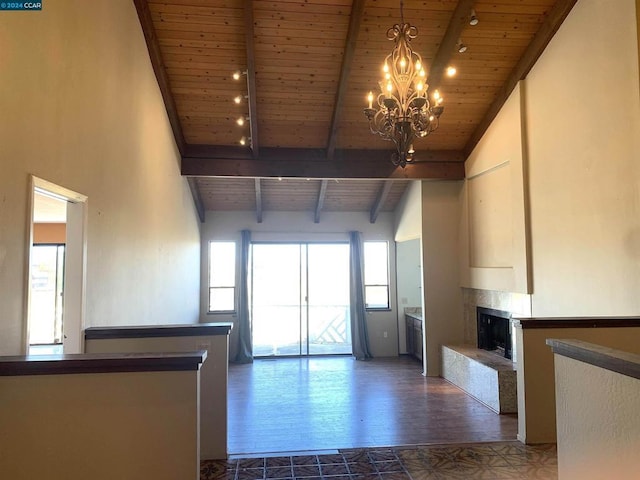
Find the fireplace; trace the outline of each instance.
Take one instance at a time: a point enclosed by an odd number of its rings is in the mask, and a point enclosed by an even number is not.
[[[478,348],[494,352],[499,355],[508,359],[512,359],[512,341],[511,314],[508,312],[481,307],[477,307],[477,336]]]

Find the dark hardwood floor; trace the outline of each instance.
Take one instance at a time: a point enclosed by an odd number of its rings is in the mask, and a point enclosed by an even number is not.
[[[351,356],[329,357],[262,359],[247,365],[229,365],[229,421],[228,450],[231,455],[283,452],[318,451],[352,448],[481,442],[515,440],[517,431],[517,417],[513,415],[498,415],[459,389],[440,378],[426,378],[421,375],[421,364],[410,358],[382,358],[364,362],[354,360]]]

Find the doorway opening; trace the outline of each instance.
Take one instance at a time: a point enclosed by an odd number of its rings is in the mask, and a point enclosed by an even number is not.
[[[31,259],[31,324],[29,332],[29,354],[57,354],[62,353],[63,341],[63,318],[64,262],[65,244],[46,244],[36,243],[34,238]],[[36,227],[42,225],[35,223]]]
[[[87,197],[32,175],[30,189],[31,207],[29,211],[29,227],[28,246],[26,298],[25,346],[27,354],[45,354],[78,353],[83,352],[82,331],[84,324],[85,269],[86,261],[86,215]]]
[[[253,243],[252,247],[251,278],[251,300],[253,335],[253,352],[255,357],[294,356],[303,356],[352,353],[351,340],[349,287],[349,245],[345,243],[301,243],[269,244]]]

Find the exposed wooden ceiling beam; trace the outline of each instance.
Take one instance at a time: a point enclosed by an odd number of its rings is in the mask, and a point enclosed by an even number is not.
[[[262,223],[263,210],[262,201],[261,182],[260,178],[255,178],[255,185],[256,207],[256,217],[257,223]]]
[[[326,194],[327,187],[328,183],[328,180],[324,179],[321,182],[317,200],[314,218],[314,223],[320,223],[320,216]]]
[[[184,156],[190,158],[227,159],[236,159],[243,160],[252,158],[251,152],[246,148],[237,146],[197,145],[193,144],[187,146]],[[259,160],[285,159],[318,161],[325,159],[325,150],[318,148],[296,148],[274,147],[263,147],[260,152]],[[385,160],[391,168],[396,168],[390,163],[391,152],[387,150],[349,149],[336,149],[335,158],[357,159],[377,161]],[[417,162],[463,162],[465,158],[462,151],[455,150],[418,150],[414,156]]]
[[[525,78],[561,25],[575,4],[578,0],[557,0],[544,22],[540,27],[521,58],[511,72],[507,80],[500,89],[485,115],[476,128],[464,148],[464,154],[468,157],[493,121],[519,81]]]
[[[256,78],[255,57],[254,34],[253,0],[244,0],[244,7],[245,37],[247,64],[247,79],[248,99],[251,146],[254,158],[258,158],[259,154],[258,126]]]
[[[332,160],[335,152],[337,137],[337,133],[342,114],[348,85],[348,81],[351,70],[356,45],[364,10],[364,0],[353,0],[347,36],[342,60],[341,71],[335,99],[330,130],[327,145],[327,159]]]
[[[134,0],[134,2],[145,40],[153,70],[162,96],[169,121],[177,147],[182,156],[185,152],[187,146],[180,122],[175,100],[171,91],[168,77],[162,57],[158,40],[153,23],[147,0]],[[194,203],[200,222],[204,222],[205,218],[204,207],[196,181],[189,179],[188,183]]]
[[[186,176],[240,176],[259,177],[335,178],[390,178],[459,180],[464,178],[464,165],[461,151],[443,151],[439,152],[429,151],[418,152],[419,156],[416,162],[408,165],[404,169],[391,165],[388,152],[372,150],[336,150],[333,160],[327,161],[324,149],[304,149],[262,148],[258,159],[242,156],[241,152],[226,148],[221,150],[235,155],[214,155],[215,148],[210,150],[211,155],[186,156],[182,158],[182,174]]]
[[[149,9],[147,0],[134,0],[134,2],[147,46],[151,62],[159,87],[165,106],[176,144],[180,153],[184,154],[186,143],[180,122],[174,98],[171,92],[168,77],[162,57],[150,10]]]
[[[187,178],[188,183],[194,202],[194,203],[200,222],[204,224],[205,218],[205,209],[203,201],[197,184],[197,180],[192,177]]]
[[[459,1],[451,17],[445,33],[440,44],[433,61],[429,67],[428,78],[428,83],[429,99],[434,91],[439,88],[445,70],[449,64],[455,51],[463,29],[468,23],[472,9],[474,4],[474,0],[459,0]]]
[[[373,206],[370,213],[370,223],[374,224],[381,209],[384,204],[393,184],[393,180],[387,180],[389,181],[384,181]]]
[[[185,157],[206,158],[218,158],[241,159],[249,159],[253,158],[252,152],[247,147],[233,146],[222,146],[195,144],[190,144],[186,146],[186,150],[184,154]]]

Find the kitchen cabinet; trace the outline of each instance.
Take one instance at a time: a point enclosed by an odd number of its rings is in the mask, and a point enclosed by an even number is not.
[[[423,355],[423,336],[422,319],[409,315],[405,315],[406,327],[407,353],[422,361]]]

